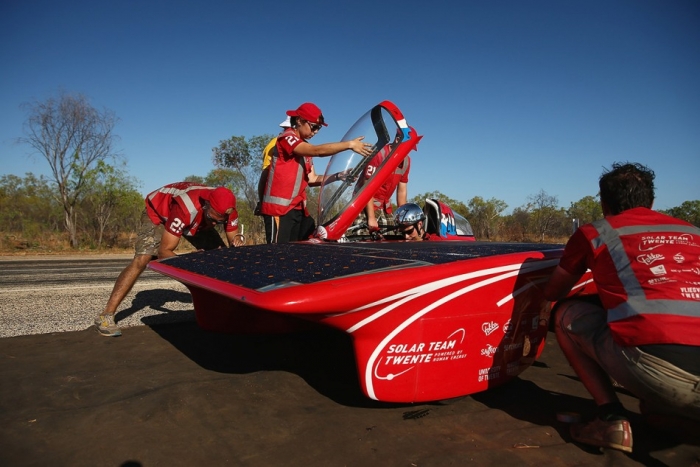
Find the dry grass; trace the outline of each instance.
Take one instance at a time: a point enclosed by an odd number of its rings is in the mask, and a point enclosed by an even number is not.
[[[77,249],[71,247],[67,234],[50,233],[36,237],[29,237],[21,234],[2,232],[0,236],[0,255],[15,255],[19,256],[34,255],[67,255],[118,254],[133,254],[134,250],[135,234],[121,236],[112,246],[99,248],[86,242]],[[188,242],[181,242],[178,252],[194,251]]]

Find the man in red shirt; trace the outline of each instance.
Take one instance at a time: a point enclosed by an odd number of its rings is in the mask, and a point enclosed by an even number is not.
[[[279,220],[276,243],[284,243],[300,239],[305,217],[307,217],[305,206],[306,198],[306,189],[309,184],[309,170],[306,158],[330,156],[349,149],[365,157],[372,153],[372,145],[362,141],[364,136],[348,141],[313,145],[308,142],[323,126],[327,126],[322,112],[315,104],[306,102],[296,109],[287,111],[287,115],[291,117],[291,128],[286,129],[276,140],[277,156],[272,159],[264,190],[261,211],[262,215],[277,216]]]
[[[654,198],[654,172],[641,164],[616,164],[599,181],[601,204],[605,218],[583,226],[568,241],[563,256],[545,288],[545,296],[552,301],[560,301],[555,308],[555,330],[560,347],[598,407],[597,417],[591,423],[571,425],[571,437],[578,442],[632,452],[632,433],[627,414],[615,392],[613,380],[640,399],[640,408],[649,420],[700,421],[700,229],[686,222],[651,210]],[[566,298],[575,284],[589,268],[599,294],[594,298]]]
[[[208,250],[226,246],[215,228],[215,224],[223,224],[229,246],[240,246],[244,244],[244,237],[238,234],[238,219],[235,197],[229,188],[222,187],[214,188],[188,182],[180,182],[167,185],[149,194],[145,199],[146,208],[143,212],[133,260],[119,275],[104,310],[95,320],[95,325],[100,334],[106,336],[120,336],[121,332],[115,322],[114,317],[117,309],[151,260],[176,256],[175,250],[182,236],[199,250]]]
[[[393,210],[391,202],[392,195],[396,190],[396,198],[397,208],[407,203],[407,185],[409,180],[410,166],[410,157],[406,156],[400,163],[394,171],[377,190],[364,208],[353,222],[353,226],[367,225],[367,228],[355,229],[355,235],[368,235],[374,231],[378,231],[382,227],[389,227],[394,225]],[[403,132],[398,130],[394,142],[385,146],[370,160],[365,169],[362,177],[358,182],[355,189],[356,193],[375,174],[393,150],[403,139]]]
[[[379,229],[380,224],[385,227],[393,225],[392,209],[391,200],[392,195],[396,190],[396,199],[397,207],[403,206],[407,201],[407,187],[410,169],[410,157],[406,156],[393,173],[380,187],[368,203],[356,222],[366,222],[370,231]],[[372,160],[365,170],[365,178],[368,180],[384,159],[378,161]]]

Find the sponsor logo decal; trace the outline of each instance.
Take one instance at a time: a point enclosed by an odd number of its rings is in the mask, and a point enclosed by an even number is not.
[[[487,336],[499,328],[498,324],[492,321],[490,322],[486,322],[482,324],[482,329],[485,335]]]
[[[660,277],[658,278],[650,279],[647,284],[654,285],[662,283],[669,282],[671,281],[666,277]]]
[[[664,255],[658,254],[648,253],[650,254],[645,254],[637,256],[637,261],[644,264],[648,266],[654,263],[654,262],[659,261],[665,259]]]
[[[492,368],[483,368],[478,370],[478,381],[480,382],[492,380],[500,378],[500,367],[494,367]]]
[[[700,300],[700,287],[680,287],[681,295],[685,298],[695,300]]]
[[[482,349],[481,349],[480,353],[482,356],[491,357],[498,351],[498,348],[491,345],[492,344],[487,344],[486,348]]]
[[[700,246],[696,244],[695,245],[693,236],[689,234],[681,234],[677,235],[671,234],[666,235],[649,235],[643,236],[639,248],[640,251],[650,251],[661,246],[668,245]]]

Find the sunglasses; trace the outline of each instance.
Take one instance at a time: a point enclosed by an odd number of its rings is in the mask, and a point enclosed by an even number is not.
[[[400,229],[401,234],[404,235],[410,235],[414,232],[415,228],[415,226],[411,226],[410,228],[406,229]]]
[[[215,210],[209,206],[208,205],[206,210],[205,208],[205,216],[211,223],[215,225],[218,224],[225,224],[228,220],[228,215],[219,213]],[[218,216],[223,217],[223,219],[218,219],[214,218],[211,214],[212,212]]]
[[[315,124],[308,121],[307,122],[312,132],[318,132],[322,127],[322,125],[320,124]]]

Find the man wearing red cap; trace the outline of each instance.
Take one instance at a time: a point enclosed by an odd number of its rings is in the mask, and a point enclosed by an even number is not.
[[[151,260],[176,256],[175,250],[183,236],[198,250],[208,250],[226,246],[214,226],[224,223],[228,246],[240,246],[244,244],[244,236],[237,234],[238,220],[235,197],[229,188],[222,187],[214,188],[188,182],[180,182],[167,185],[152,192],[145,199],[146,206],[141,219],[141,225],[135,247],[135,255],[132,261],[119,275],[104,311],[95,320],[96,329],[104,336],[120,336],[121,332],[115,322],[114,317],[117,309]]]
[[[306,189],[309,184],[310,159],[306,158],[330,156],[345,150],[351,150],[365,157],[372,153],[372,145],[362,141],[365,137],[359,137],[350,141],[313,145],[308,142],[326,124],[321,110],[314,103],[304,103],[295,110],[286,111],[291,118],[291,127],[285,130],[276,140],[277,155],[272,159],[267,180],[264,189],[261,210],[261,214],[277,217],[277,233],[274,242],[284,243],[300,239],[303,219],[309,216],[305,213]]]

